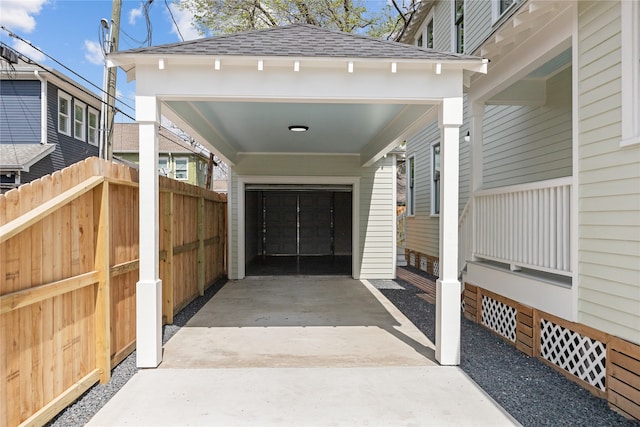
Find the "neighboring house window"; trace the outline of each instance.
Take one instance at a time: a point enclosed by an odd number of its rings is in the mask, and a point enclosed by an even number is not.
[[[432,143],[431,149],[432,167],[432,173],[431,204],[431,215],[439,215],[440,211],[440,164],[441,166],[440,157],[440,142]]]
[[[188,180],[188,160],[185,156],[180,158],[175,158],[174,163],[175,168],[174,171],[174,175],[175,179],[180,180]]]
[[[63,134],[70,136],[71,132],[71,97],[65,93],[58,91],[58,131]]]
[[[456,38],[456,52],[460,53],[464,53],[464,0],[455,0],[454,7],[455,24]]]
[[[168,176],[170,171],[169,168],[169,161],[168,157],[159,157],[158,164],[158,166],[159,174],[163,176]]]
[[[98,145],[98,125],[99,121],[98,117],[98,112],[92,108],[89,108],[88,113],[88,142],[94,145]]]
[[[622,122],[622,139],[621,146],[640,144],[640,4],[636,1],[621,1],[621,52]]]
[[[74,102],[74,137],[79,140],[85,141],[86,139],[85,129],[86,123],[86,104],[80,102],[76,100]]]
[[[408,215],[413,216],[415,215],[415,156],[410,156],[407,160],[407,209]]]

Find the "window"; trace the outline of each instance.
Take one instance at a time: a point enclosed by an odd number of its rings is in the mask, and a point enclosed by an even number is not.
[[[61,92],[58,92],[58,131],[63,134],[70,136],[71,131],[70,128],[71,102],[71,97],[65,93]]]
[[[86,105],[76,100],[74,102],[74,137],[79,140],[85,141],[86,139],[85,133],[86,111]]]
[[[169,161],[168,157],[159,157],[158,162],[158,171],[161,176],[168,176],[170,171],[169,168]]]
[[[410,156],[407,160],[407,209],[408,215],[413,216],[415,215],[415,156]]]
[[[92,108],[89,108],[88,113],[88,142],[94,145],[98,145],[98,127],[99,119],[98,112]]]
[[[621,147],[640,143],[640,5],[635,1],[622,1],[621,6],[621,29],[622,33],[621,40],[621,57],[622,103],[622,136]]]
[[[516,3],[521,2],[521,0],[493,0],[492,5],[492,15],[494,23],[500,19],[500,17]]]
[[[499,15],[502,15],[514,2],[514,0],[499,0],[498,3],[498,9]]]
[[[185,156],[180,158],[175,158],[174,163],[175,168],[174,171],[175,171],[174,175],[175,179],[180,180],[188,180],[188,160]]]
[[[454,14],[455,18],[456,45],[456,52],[460,53],[464,53],[464,0],[455,0],[454,8],[455,8]]]
[[[415,44],[419,47],[433,48],[433,18],[431,14],[427,21],[427,23],[421,30]]]
[[[432,143],[431,152],[432,156],[432,177],[431,200],[431,215],[439,215],[440,211],[440,172],[441,168],[440,161],[440,142]]]

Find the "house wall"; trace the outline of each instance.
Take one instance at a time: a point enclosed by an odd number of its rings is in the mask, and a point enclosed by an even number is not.
[[[395,170],[394,155],[383,158],[370,167],[361,168],[359,156],[315,155],[311,156],[293,155],[242,155],[231,171],[230,196],[230,230],[231,236],[229,242],[231,254],[229,262],[229,276],[233,278],[238,277],[239,223],[238,219],[239,205],[238,201],[239,177],[258,176],[295,176],[318,177],[358,177],[360,183],[359,218],[359,274],[359,278],[392,278],[395,274],[394,268],[395,240],[394,232],[395,214],[394,198]],[[354,270],[354,276],[358,277],[358,272]]]
[[[188,180],[184,181],[190,184],[200,186],[204,186],[206,182],[206,162],[193,155],[185,154],[176,154],[171,156],[171,163],[175,157],[182,157],[186,156],[189,157],[188,172]],[[135,163],[139,163],[139,153],[115,153],[116,156],[121,158],[124,160]],[[173,162],[171,165],[171,170],[168,177],[172,178],[174,169]],[[160,153],[158,157],[166,157],[169,155],[165,153]],[[201,166],[197,165],[200,161]]]
[[[464,27],[465,33],[464,47],[465,53],[473,53],[489,35],[493,29],[492,24],[492,1],[484,0],[466,0],[465,5]]]
[[[578,266],[579,289],[578,296],[578,320],[582,323],[640,344],[640,145],[621,147],[621,37],[620,2],[578,2],[578,111],[579,123],[578,162],[579,185],[578,192],[580,210],[578,227],[579,241]]]
[[[39,81],[35,80],[2,80],[0,87],[0,118],[0,143],[7,144],[11,143],[16,144],[27,143],[32,144],[41,142],[41,131],[40,124],[41,104],[40,99],[41,85]]]
[[[547,103],[539,107],[530,106],[492,105],[486,107],[483,123],[483,188],[493,188],[569,176],[572,176],[572,143],[571,68],[567,68],[551,78],[547,82]]]
[[[434,142],[440,142],[441,138],[440,130],[437,122],[433,122],[415,135],[407,140],[406,151],[406,157],[415,156],[415,183],[416,193],[415,216],[407,216],[405,223],[406,242],[405,247],[410,250],[434,257],[439,257],[439,215],[431,215],[432,209],[431,204],[431,190],[432,170],[431,147]],[[460,128],[459,157],[459,214],[462,212],[469,198],[470,190],[471,163],[471,145],[463,140],[469,129],[469,110],[465,95],[464,109],[463,113],[464,123]]]
[[[452,7],[450,1],[440,1],[435,3],[434,8],[434,31],[433,38],[435,50],[448,51],[455,50],[452,41]]]
[[[21,182],[26,183],[71,165],[91,156],[98,156],[99,152],[98,147],[58,132],[57,122],[58,106],[58,88],[54,85],[48,82],[47,93],[47,120],[48,138],[47,142],[51,144],[56,144],[56,148],[52,153],[33,165],[28,172],[21,175]],[[35,123],[40,123],[39,115]],[[86,100],[80,100],[86,103]],[[73,125],[71,129],[73,133]]]

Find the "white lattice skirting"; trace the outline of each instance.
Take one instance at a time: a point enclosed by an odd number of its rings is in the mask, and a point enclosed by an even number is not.
[[[513,307],[491,298],[483,294],[482,299],[482,324],[500,335],[513,342],[516,342],[516,329],[517,325],[516,320],[516,316],[517,310]]]
[[[565,328],[542,318],[541,341],[541,356],[545,359],[601,390],[605,391],[606,365],[606,347],[603,343]]]

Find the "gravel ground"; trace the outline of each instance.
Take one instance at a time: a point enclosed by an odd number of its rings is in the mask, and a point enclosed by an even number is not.
[[[640,422],[636,422],[628,420],[608,408],[606,400],[595,396],[537,359],[525,355],[485,328],[470,321],[463,317],[461,328],[461,361],[460,368],[465,372],[488,394],[519,422],[524,426],[640,426]],[[435,343],[435,306],[415,296],[422,291],[403,281],[399,279],[393,281],[369,280],[431,340]],[[429,278],[436,279],[416,269],[407,266],[412,272]],[[405,289],[397,289],[397,284]]]
[[[640,427],[640,422],[629,421],[609,409],[605,400],[596,397],[538,360],[527,356],[481,326],[462,318],[461,339],[461,368],[482,388],[508,412],[524,426],[601,426]],[[47,425],[56,427],[83,426],[137,371],[134,352],[113,370],[111,380],[106,384],[97,384]],[[415,296],[421,291],[403,280],[369,280],[431,340],[435,342],[435,306]],[[172,337],[224,284],[224,280],[217,283],[206,291],[205,296],[197,298],[176,316],[173,325],[166,325],[163,329],[163,343]],[[424,272],[408,267],[413,272],[428,277]]]

